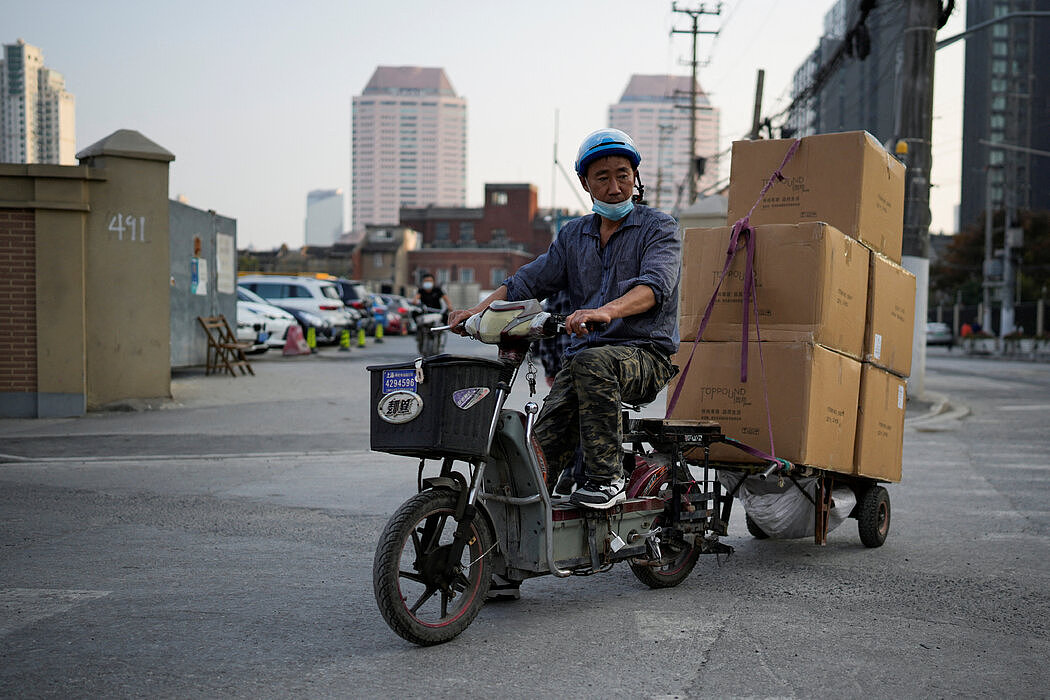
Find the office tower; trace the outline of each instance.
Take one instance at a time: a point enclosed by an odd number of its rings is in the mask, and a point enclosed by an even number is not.
[[[442,68],[379,66],[360,95],[352,98],[352,229],[357,232],[369,224],[398,224],[400,207],[464,206],[466,194],[466,100],[457,95]]]
[[[304,240],[306,246],[331,246],[344,232],[344,200],[342,188],[332,190],[314,190],[308,193]]]
[[[824,31],[814,51],[795,72],[792,93],[795,104],[787,119],[783,135],[801,136],[845,131],[866,130],[882,143],[896,138],[896,119],[899,106],[900,65],[907,3],[877,3],[865,20],[861,38],[852,39],[850,54],[840,59],[822,86],[806,98],[801,95],[813,85],[819,73],[829,67],[850,29],[858,23],[861,11],[861,0],[838,0],[824,16]]]
[[[1016,210],[1050,210],[1050,136],[1050,72],[1050,18],[1029,16],[1006,19],[977,30],[966,37],[964,84],[962,158],[960,202],[960,227],[982,225],[982,213],[989,204],[993,211],[1011,210],[1011,222],[1017,223]],[[1050,11],[1050,0],[968,0],[966,13],[967,29],[999,17],[1024,11]],[[991,147],[981,142],[1002,143],[1002,148]]]
[[[633,75],[618,103],[609,107],[609,126],[626,132],[631,136],[643,157],[640,169],[646,189],[646,197],[650,205],[666,210],[688,207],[690,142],[690,76]],[[719,134],[719,111],[697,85],[696,144],[695,156],[706,158],[704,174],[698,180],[698,191],[702,194],[718,181],[718,166],[712,157],[717,153]]]
[[[0,162],[75,165],[75,97],[65,90],[64,78],[61,74],[44,66],[43,55],[40,49],[20,39],[14,44],[4,45],[3,59],[0,63]]]

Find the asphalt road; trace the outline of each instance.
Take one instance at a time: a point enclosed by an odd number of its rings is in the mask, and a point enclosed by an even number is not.
[[[371,563],[379,532],[395,507],[414,492],[415,462],[367,451],[367,365],[412,357],[411,339],[394,338],[347,354],[328,349],[310,358],[259,357],[253,379],[177,375],[172,400],[146,410],[105,412],[74,420],[0,421],[0,696],[7,697],[290,697],[779,696],[786,697],[1045,696],[1050,679],[1050,462],[1050,365],[962,358],[931,350],[926,388],[952,397],[950,410],[938,416],[908,415],[903,483],[890,487],[894,514],[890,538],[879,550],[862,547],[853,520],[831,533],[825,548],[807,541],[759,541],[749,538],[738,514],[725,541],[737,549],[730,559],[702,558],[692,576],[674,590],[650,591],[622,565],[601,576],[528,581],[519,602],[487,605],[470,628],[451,643],[423,650],[404,642],[385,626],[371,594]],[[479,351],[456,338],[449,349]],[[521,386],[511,403],[527,400]]]

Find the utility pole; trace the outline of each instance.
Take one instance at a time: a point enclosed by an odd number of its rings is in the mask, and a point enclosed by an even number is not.
[[[718,34],[718,31],[704,31],[699,29],[699,20],[704,15],[721,15],[722,3],[712,9],[708,9],[706,3],[701,5],[698,9],[679,8],[676,2],[672,2],[672,12],[687,15],[691,18],[691,29],[685,30],[672,29],[672,34],[692,34],[691,76],[690,93],[690,141],[689,164],[689,200],[687,207],[692,205],[697,197],[696,129],[697,73],[698,67],[697,38],[699,34]]]
[[[764,69],[759,69],[757,75],[756,91],[754,104],[752,129],[749,135],[749,139],[754,140],[759,137],[762,121],[761,115],[763,95],[765,73]]]
[[[907,0],[906,23],[903,29],[903,63],[901,69],[900,101],[897,117],[898,136],[896,150],[899,155],[905,156],[906,169],[902,265],[916,276],[916,297],[911,380],[908,385],[909,393],[915,396],[923,395],[925,376],[925,327],[928,304],[929,266],[929,225],[931,216],[929,208],[934,62],[937,32],[941,9],[941,0]]]

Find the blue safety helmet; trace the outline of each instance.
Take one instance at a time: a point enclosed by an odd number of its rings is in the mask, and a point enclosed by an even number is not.
[[[633,168],[638,169],[641,157],[632,140],[625,132],[611,128],[604,128],[593,132],[584,139],[578,151],[575,164],[576,173],[581,177],[585,177],[588,165],[595,160],[603,157],[616,155],[626,157],[631,163]]]

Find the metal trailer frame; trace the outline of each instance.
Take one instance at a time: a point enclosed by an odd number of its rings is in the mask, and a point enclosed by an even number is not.
[[[755,464],[716,462],[711,460],[710,449],[713,444],[723,443],[745,450],[748,446],[724,435],[719,424],[711,421],[692,420],[630,419],[624,412],[624,443],[631,443],[634,456],[645,456],[644,443],[650,443],[658,453],[669,455],[671,464],[671,489],[680,497],[671,499],[668,506],[671,522],[696,520],[702,512],[690,511],[683,515],[683,503],[686,509],[708,501],[713,503],[703,513],[710,518],[709,531],[716,536],[726,535],[734,498],[745,479],[740,479],[732,489],[726,490],[712,475],[712,471],[729,471],[748,477],[788,479],[814,506],[814,544],[826,546],[833,489],[836,483],[848,486],[857,496],[857,504],[847,517],[859,519],[869,516],[861,506],[863,495],[872,489],[881,489],[878,479],[845,474],[807,465],[800,465],[781,459],[772,464]],[[880,546],[888,533],[889,509],[888,496],[883,496],[885,507],[875,507],[876,522],[868,524],[870,529],[881,532],[881,539],[876,543],[869,541],[862,529],[862,539],[866,546]],[[817,494],[812,497],[799,483],[800,476],[817,478]],[[680,478],[689,474],[688,465],[703,469],[702,481]],[[699,459],[690,457],[685,453],[702,449],[703,456]],[[698,493],[691,493],[695,483],[704,485]]]

